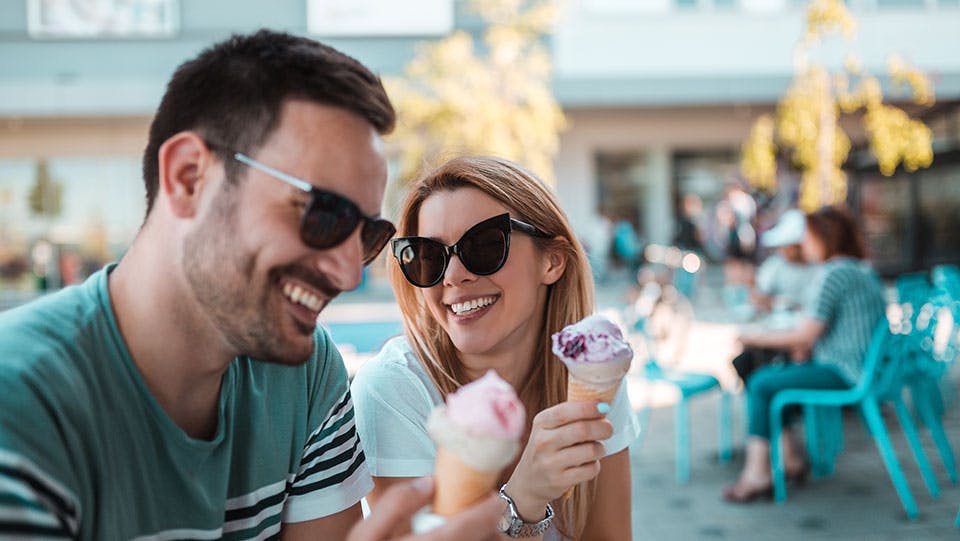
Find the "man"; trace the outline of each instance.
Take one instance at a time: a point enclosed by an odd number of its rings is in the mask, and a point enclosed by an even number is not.
[[[787,209],[780,217],[776,225],[761,236],[761,245],[776,252],[768,256],[757,270],[754,288],[751,295],[751,301],[758,311],[768,315],[763,324],[769,328],[787,328],[794,324],[801,308],[806,305],[819,271],[818,266],[805,263],[801,247],[806,228],[804,214],[798,209]],[[808,352],[792,352],[774,348],[744,347],[743,351],[731,362],[744,384],[754,371],[764,365],[776,362],[783,362],[793,357],[803,358]]]
[[[393,233],[393,225],[377,217],[385,188],[386,168],[380,136],[393,129],[394,111],[378,78],[355,60],[312,40],[265,31],[221,42],[177,68],[152,124],[144,161],[148,216],[123,260],[96,273],[85,283],[0,315],[0,535],[62,537],[81,539],[344,539],[361,517],[359,501],[372,486],[354,425],[346,373],[338,351],[315,323],[318,314],[338,293],[358,286],[363,265],[376,256]],[[430,499],[431,485],[409,485],[393,494],[390,508],[352,530],[351,540],[381,539]],[[481,539],[491,530],[502,508],[493,497],[429,536],[433,539]]]
[[[815,280],[819,270],[817,266],[808,264],[803,258],[801,245],[805,232],[805,219],[803,213],[796,209],[789,209],[782,214],[776,225],[762,235],[760,245],[776,251],[766,258],[757,271],[753,302],[763,311],[768,311],[775,307],[790,310],[797,310],[805,305],[811,292],[810,286]]]

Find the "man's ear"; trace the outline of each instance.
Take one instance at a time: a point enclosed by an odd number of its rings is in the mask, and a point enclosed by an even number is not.
[[[169,203],[169,207],[175,216],[183,218],[195,217],[198,207],[201,190],[209,176],[210,168],[214,161],[214,155],[197,132],[185,131],[173,135],[161,145],[158,152],[159,164],[159,183],[158,190]]]
[[[543,264],[543,271],[542,283],[546,285],[552,285],[561,278],[565,270],[567,262],[566,252],[561,247],[561,243],[565,244],[567,240],[561,237],[557,237],[553,239],[555,245],[548,248],[544,251]]]

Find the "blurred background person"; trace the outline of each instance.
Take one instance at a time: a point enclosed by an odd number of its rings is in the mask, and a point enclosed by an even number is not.
[[[759,325],[772,329],[788,327],[795,322],[798,312],[807,303],[819,266],[807,264],[803,257],[801,245],[806,227],[803,212],[790,208],[782,214],[776,225],[761,236],[761,246],[775,250],[759,266],[751,296],[753,307],[764,316]],[[744,383],[752,372],[761,366],[778,360],[785,361],[790,353],[784,349],[753,347],[745,347],[743,352],[736,357],[732,363],[738,375]]]
[[[723,497],[730,502],[746,502],[771,494],[769,405],[775,393],[785,389],[842,389],[852,387],[861,378],[863,361],[875,325],[884,316],[885,304],[882,286],[875,272],[866,261],[866,251],[861,231],[848,211],[841,207],[826,207],[806,216],[806,232],[802,241],[803,256],[806,260],[823,264],[804,315],[797,325],[789,329],[742,334],[740,340],[744,347],[774,348],[789,350],[792,363],[760,368],[747,381],[748,410],[748,437],[744,467],[737,481],[723,491]],[[784,429],[782,445],[785,471],[788,479],[803,478],[810,467],[795,443],[789,430]]]

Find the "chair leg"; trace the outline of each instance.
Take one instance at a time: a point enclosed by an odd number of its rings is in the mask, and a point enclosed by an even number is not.
[[[844,444],[844,430],[842,409],[839,407],[825,407],[818,408],[821,419],[821,425],[823,428],[823,434],[827,435],[823,442],[824,450],[824,458],[822,466],[821,476],[826,477],[832,475],[837,455],[842,452]]]
[[[803,409],[803,414],[804,430],[808,460],[810,461],[812,471],[815,475],[820,476],[825,458],[825,454],[820,437],[822,433],[822,429],[820,421],[820,408],[816,406],[804,404]]]
[[[776,503],[783,503],[786,499],[786,480],[784,463],[781,442],[783,407],[779,405],[775,405],[770,407],[770,425],[771,429],[769,446],[770,450],[771,471],[774,494],[774,499]]]
[[[732,400],[730,394],[721,390],[719,420],[719,463],[725,463],[729,462],[732,456],[732,425],[731,404]]]
[[[939,498],[940,491],[928,459],[920,441],[914,422],[901,396],[899,394],[893,397],[893,401],[897,416],[905,436],[909,444],[921,474],[930,494],[934,498]]]
[[[912,520],[917,518],[918,513],[917,506],[895,454],[876,399],[868,396],[861,403],[861,409],[865,421],[881,456],[908,517]]]
[[[685,484],[689,481],[690,473],[689,455],[690,451],[689,430],[688,407],[686,397],[681,396],[675,407],[675,439],[676,479],[678,483]]]
[[[955,457],[951,446],[944,430],[941,419],[935,412],[935,406],[925,399],[931,394],[922,391],[913,395],[915,406],[919,413],[924,424],[927,426],[936,445],[949,479],[953,484],[957,483],[958,475]],[[930,385],[936,385],[931,382]]]

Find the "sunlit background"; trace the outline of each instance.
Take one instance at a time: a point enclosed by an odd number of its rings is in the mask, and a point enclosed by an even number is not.
[[[569,0],[564,2],[504,0],[248,0],[5,0],[0,3],[0,309],[81,279],[107,262],[118,259],[136,233],[144,214],[140,161],[150,117],[175,66],[231,33],[269,27],[314,37],[350,53],[382,75],[399,109],[401,125],[391,139],[391,182],[385,211],[392,213],[406,183],[427,165],[461,152],[490,152],[523,162],[553,184],[603,278],[612,227],[630,228],[639,245],[671,246],[677,243],[677,222],[683,208],[700,235],[706,260],[723,258],[727,219],[743,220],[759,234],[787,207],[846,200],[862,218],[877,268],[887,276],[960,259],[960,0],[865,0],[808,2],[797,0]],[[364,287],[383,281],[383,265],[372,265]]]

